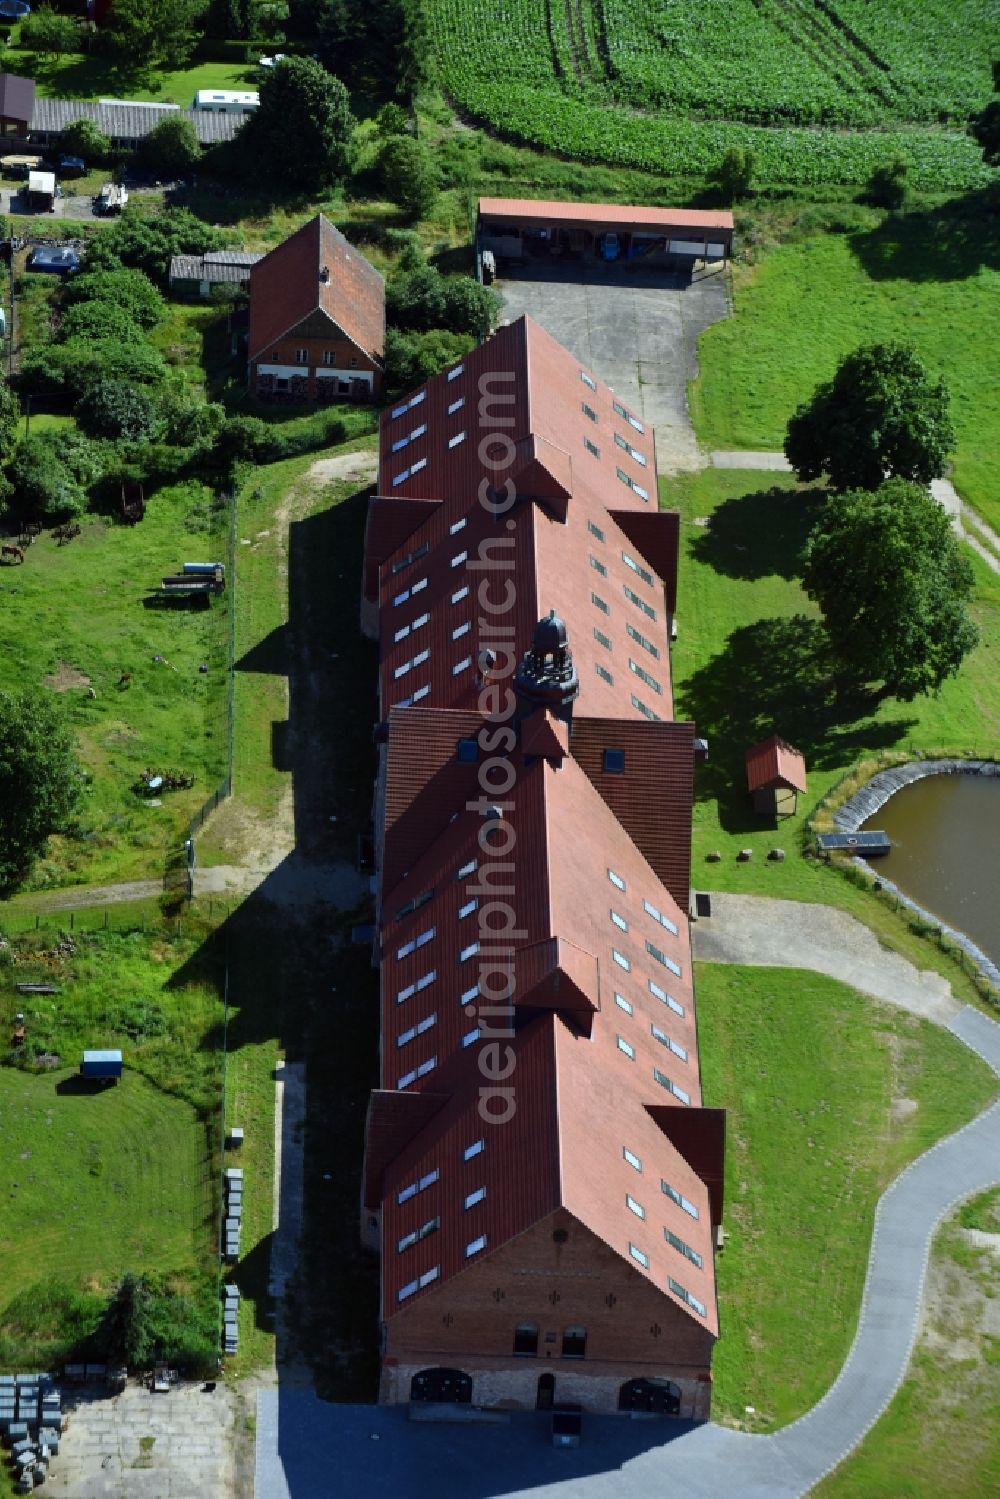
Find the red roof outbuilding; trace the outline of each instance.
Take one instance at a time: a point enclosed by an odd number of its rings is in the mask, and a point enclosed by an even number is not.
[[[800,751],[777,735],[773,735],[764,741],[746,750],[746,760],[748,788],[751,792],[779,787],[785,787],[804,793],[807,788],[805,761]]]

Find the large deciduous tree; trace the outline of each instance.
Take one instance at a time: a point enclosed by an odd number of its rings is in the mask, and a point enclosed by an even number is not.
[[[892,478],[875,491],[851,490],[829,498],[806,548],[803,577],[806,594],[820,606],[832,650],[846,672],[857,682],[880,684],[883,693],[906,701],[939,688],[944,680],[955,673],[979,636],[965,609],[974,584],[970,564],[960,553],[946,513],[920,485]]]
[[[103,48],[124,65],[139,73],[167,67],[178,68],[186,64],[200,39],[199,24],[209,0],[115,0],[106,25],[101,34]]]
[[[249,161],[272,181],[308,191],[324,187],[343,177],[348,169],[350,139],[355,125],[345,85],[311,58],[289,57],[278,63],[261,78],[259,106],[238,137]]]
[[[904,344],[891,343],[858,349],[843,360],[832,380],[818,387],[809,401],[800,406],[788,423],[784,452],[800,479],[813,480],[826,473],[835,488],[877,489],[888,477],[899,477],[926,484],[943,474],[948,454],[955,444],[955,433],[949,415],[949,398],[943,380],[933,381],[914,351]]]
[[[0,893],[7,894],[22,881],[51,833],[63,827],[76,806],[80,786],[79,769],[70,735],[54,703],[46,696],[0,691]]]

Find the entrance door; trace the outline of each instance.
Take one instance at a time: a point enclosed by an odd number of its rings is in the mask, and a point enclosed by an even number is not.
[[[634,1379],[622,1385],[619,1394],[619,1410],[674,1415],[679,1413],[681,1392],[679,1388],[668,1379]]]
[[[410,1401],[421,1402],[467,1404],[471,1403],[472,1391],[471,1377],[463,1371],[441,1367],[422,1369],[411,1379]]]
[[[539,1378],[537,1383],[536,1410],[543,1411],[550,1411],[553,1407],[554,1399],[555,1379],[553,1373],[544,1373]]]

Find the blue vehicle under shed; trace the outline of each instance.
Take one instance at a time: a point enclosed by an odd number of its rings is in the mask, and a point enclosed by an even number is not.
[[[80,1075],[85,1078],[100,1080],[106,1083],[117,1081],[122,1075],[123,1063],[121,1050],[88,1050],[83,1053]]]

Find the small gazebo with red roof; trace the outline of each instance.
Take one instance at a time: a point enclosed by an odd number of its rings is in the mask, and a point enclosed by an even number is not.
[[[795,815],[798,794],[807,790],[805,761],[801,752],[778,735],[773,735],[746,751],[747,779],[755,810],[758,814],[778,817]]]

